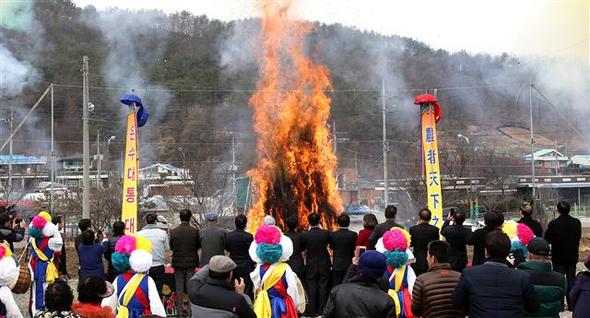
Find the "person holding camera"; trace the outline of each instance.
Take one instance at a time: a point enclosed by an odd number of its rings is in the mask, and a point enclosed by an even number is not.
[[[5,241],[9,244],[11,250],[15,250],[13,244],[16,242],[21,242],[24,238],[26,224],[24,221],[16,222],[15,214],[12,215],[8,213],[2,213],[0,216],[0,242]]]

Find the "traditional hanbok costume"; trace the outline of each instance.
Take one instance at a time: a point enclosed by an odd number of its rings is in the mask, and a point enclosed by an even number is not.
[[[30,237],[29,243],[31,247],[31,258],[29,264],[32,274],[31,305],[31,310],[34,316],[39,311],[43,310],[44,306],[44,296],[47,285],[52,283],[60,276],[55,265],[54,258],[62,251],[63,241],[61,235],[56,225],[52,223],[51,215],[44,211],[33,217],[28,230]]]
[[[152,249],[150,241],[141,236],[129,236],[125,235],[120,238],[115,247],[115,252],[111,255],[113,265],[119,274],[112,283],[115,291],[111,296],[103,300],[102,305],[111,307],[117,318],[138,318],[145,315],[153,315],[166,317],[166,312],[157,290],[155,283],[152,278],[147,275],[152,263],[152,257],[151,253]]]
[[[414,271],[408,264],[408,260],[412,253],[408,249],[410,240],[410,236],[408,232],[403,229],[397,228],[393,228],[384,233],[383,237],[376,243],[376,250],[384,254],[387,258],[387,268],[386,272],[389,282],[389,289],[388,293],[395,303],[397,318],[410,318],[415,317],[412,313],[411,309],[412,301],[411,297],[413,288],[416,278]]]
[[[257,263],[256,269],[250,274],[254,287],[255,300],[253,308],[258,318],[298,318],[298,312],[305,311],[305,294],[301,284],[296,275],[289,266],[285,263],[293,253],[292,241],[287,237],[283,235],[278,227],[270,225],[262,225],[257,231],[249,250],[250,257]]]
[[[12,256],[12,253],[8,244],[0,244],[0,317],[13,318],[21,318],[23,317],[15,301],[10,288],[16,281],[19,275],[19,270]]]

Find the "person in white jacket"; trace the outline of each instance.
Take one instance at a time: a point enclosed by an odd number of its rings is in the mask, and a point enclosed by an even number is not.
[[[11,250],[7,244],[0,244],[0,317],[15,318],[21,318],[23,317],[14,299],[10,286],[15,283],[19,275],[19,270],[14,259],[13,259]]]
[[[115,246],[115,252],[111,255],[113,265],[119,274],[113,282],[114,292],[110,297],[103,299],[102,304],[103,307],[111,307],[117,318],[138,318],[141,316],[149,314],[164,317],[166,317],[166,312],[158,293],[154,280],[147,275],[152,263],[152,249],[151,242],[143,236],[130,236],[124,235],[117,242]]]

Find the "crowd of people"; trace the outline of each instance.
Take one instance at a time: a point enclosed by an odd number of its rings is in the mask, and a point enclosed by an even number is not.
[[[344,212],[337,217],[337,229],[332,231],[322,228],[320,215],[312,213],[307,216],[308,228],[301,232],[297,216],[284,220],[285,228],[278,228],[273,216],[267,216],[254,234],[246,232],[248,217],[239,214],[234,220],[235,230],[229,232],[218,224],[218,215],[212,212],[205,214],[206,226],[200,230],[190,224],[193,216],[190,210],[179,211],[180,225],[170,230],[159,226],[157,214],[149,213],[144,218],[146,225],[134,236],[124,235],[125,223],[114,222],[112,235],[106,239],[86,218],[78,223],[81,234],[74,240],[80,263],[76,303],[71,288],[60,276],[64,276],[63,241],[53,216],[43,212],[33,218],[28,226],[22,224],[15,229],[9,228],[1,215],[0,234],[5,243],[0,245],[0,264],[9,264],[0,266],[0,317],[23,317],[7,287],[18,274],[18,269],[12,257],[13,243],[23,239],[26,226],[30,237],[31,254],[30,267],[33,274],[30,315],[43,318],[76,317],[115,317],[130,318],[167,316],[161,298],[166,273],[173,269],[179,316],[206,317],[286,318],[291,317],[401,317],[558,317],[563,310],[572,310],[574,318],[590,317],[590,255],[585,262],[588,271],[576,273],[581,235],[581,222],[570,214],[569,203],[562,201],[557,204],[558,217],[549,223],[544,233],[540,222],[532,218],[533,207],[526,203],[519,209],[522,217],[518,222],[505,220],[503,213],[491,211],[484,214],[485,226],[474,231],[463,225],[466,215],[453,209],[440,229],[430,224],[432,212],[425,208],[417,213],[417,224],[407,229],[396,222],[397,207],[389,205],[385,210],[385,222],[379,224],[374,214],[363,216],[363,228],[358,234],[349,229],[351,218]],[[467,245],[473,245],[473,257],[469,261]],[[171,264],[167,262],[167,251],[172,253]],[[103,257],[108,263],[106,272],[102,262]]]

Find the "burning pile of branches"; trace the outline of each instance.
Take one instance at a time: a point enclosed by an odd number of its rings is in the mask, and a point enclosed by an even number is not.
[[[325,66],[314,64],[304,53],[304,36],[311,31],[311,24],[302,21],[290,19],[289,13],[291,6],[290,1],[276,1],[266,0],[259,3],[259,8],[262,15],[262,32],[260,40],[263,50],[261,61],[261,78],[257,85],[257,90],[249,100],[254,110],[254,129],[258,136],[257,146],[258,160],[257,167],[248,172],[253,179],[254,189],[257,201],[249,212],[251,229],[257,228],[265,214],[273,215],[282,228],[286,219],[292,217],[298,217],[300,228],[308,227],[307,215],[314,212],[320,214],[324,227],[331,228],[337,215],[342,209],[342,203],[337,189],[335,176],[336,162],[329,128],[327,124],[330,112],[330,97],[331,81],[329,72]]]

